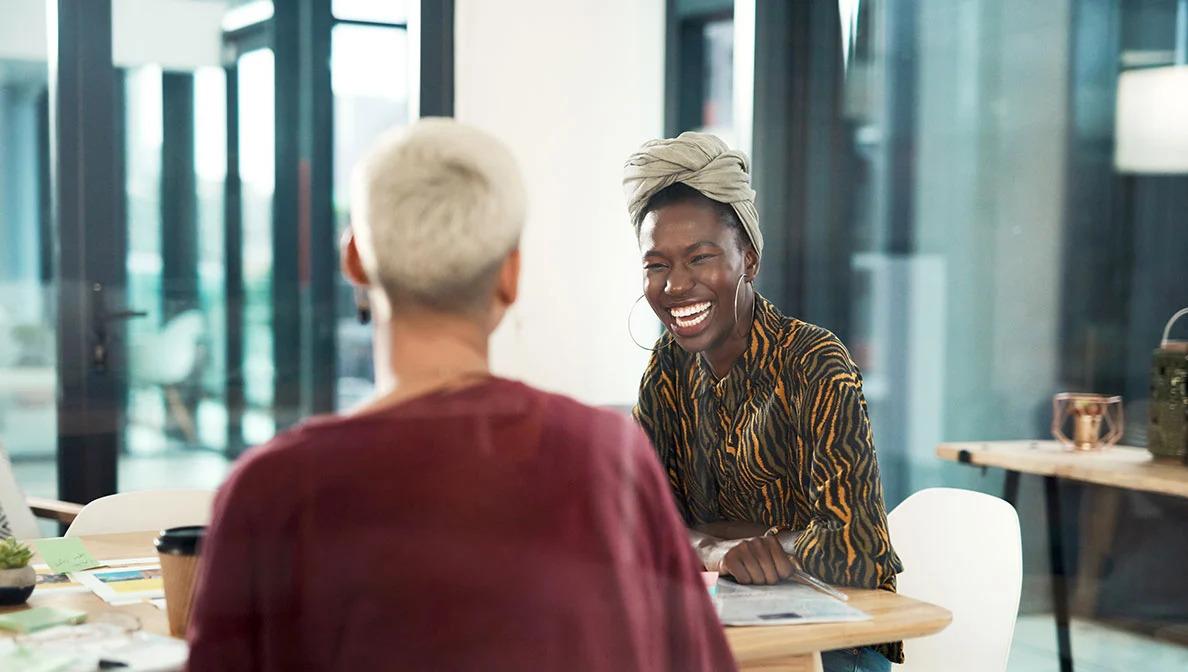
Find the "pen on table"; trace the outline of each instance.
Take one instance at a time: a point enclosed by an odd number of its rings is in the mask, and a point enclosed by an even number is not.
[[[848,601],[848,595],[834,588],[828,584],[814,577],[801,569],[795,569],[790,578],[798,582],[802,583],[836,599],[843,601]]]

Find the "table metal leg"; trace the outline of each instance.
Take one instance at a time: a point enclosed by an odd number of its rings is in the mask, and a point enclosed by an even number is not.
[[[1044,476],[1045,498],[1049,541],[1053,604],[1056,623],[1057,645],[1061,672],[1074,672],[1069,626],[1069,614],[1068,595],[1064,557],[1062,521],[1060,506],[1058,479],[1051,476]]]
[[[1017,508],[1017,504],[1019,485],[1019,472],[1011,470],[1006,470],[1005,475],[1003,499],[1013,507]]]

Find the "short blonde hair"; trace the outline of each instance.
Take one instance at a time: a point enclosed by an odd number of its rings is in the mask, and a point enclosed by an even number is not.
[[[429,118],[383,136],[374,150],[356,168],[352,193],[353,225],[364,267],[372,281],[378,283],[393,305],[410,304],[448,312],[464,312],[486,306],[499,265],[517,245],[526,216],[526,194],[520,172],[509,150],[490,134],[451,119]]]

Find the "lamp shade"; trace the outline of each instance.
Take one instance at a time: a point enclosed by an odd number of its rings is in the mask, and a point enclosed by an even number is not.
[[[1124,71],[1118,79],[1115,137],[1115,165],[1118,172],[1164,174],[1188,173],[1188,65]]]

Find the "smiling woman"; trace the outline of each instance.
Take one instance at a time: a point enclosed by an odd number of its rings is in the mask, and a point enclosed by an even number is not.
[[[829,582],[893,591],[901,565],[888,536],[882,487],[858,368],[841,342],[827,330],[783,315],[752,288],[759,270],[763,244],[746,157],[713,136],[686,132],[677,138],[646,143],[627,163],[624,184],[641,251],[645,298],[665,327],[642,379],[635,415],[657,451],[694,546],[706,569],[731,575],[740,583],[771,584],[787,578],[799,567]],[[860,670],[883,670],[903,658],[899,643],[882,645],[863,654]],[[856,669],[854,656],[823,655],[827,672],[835,659],[848,670]]]
[[[753,313],[755,295],[749,284],[758,273],[758,254],[731,207],[712,200],[686,184],[678,182],[660,191],[649,200],[639,234],[645,272],[645,294],[650,305],[681,347],[690,352],[703,352],[716,375],[723,377],[745,347],[748,333],[745,319]]]

